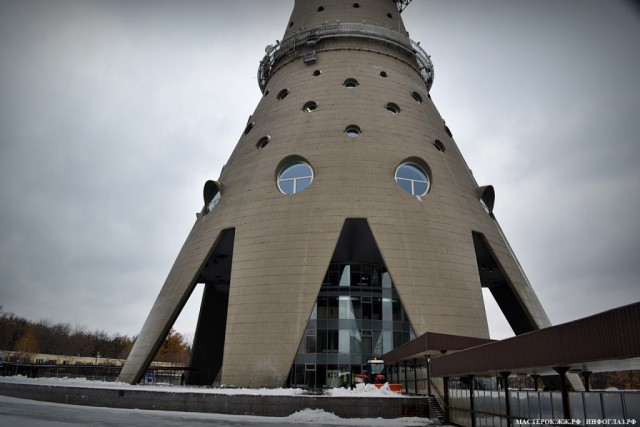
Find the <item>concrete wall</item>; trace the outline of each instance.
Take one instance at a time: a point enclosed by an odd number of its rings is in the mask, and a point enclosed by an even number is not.
[[[384,397],[362,398],[314,396],[273,396],[227,395],[195,392],[185,393],[160,392],[149,390],[106,389],[39,385],[9,384],[0,382],[0,394],[13,397],[68,404],[117,408],[196,412],[243,415],[284,417],[305,409],[320,409],[343,418],[394,418],[408,416],[429,417],[429,411],[426,399],[414,397]]]

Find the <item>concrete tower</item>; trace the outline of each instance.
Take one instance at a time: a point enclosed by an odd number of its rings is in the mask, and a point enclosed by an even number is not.
[[[494,188],[478,185],[429,95],[434,73],[429,56],[408,37],[400,13],[411,0],[297,0],[282,41],[268,47],[257,74],[263,96],[217,181],[204,184],[204,206],[175,261],[122,371],[120,380],[135,383],[140,379],[196,285],[205,284],[188,380],[190,384],[211,384],[216,380],[234,386],[334,385],[339,371],[357,370],[371,355],[382,354],[427,331],[489,338],[481,287],[488,287],[517,335],[550,325],[545,314],[493,215]]]

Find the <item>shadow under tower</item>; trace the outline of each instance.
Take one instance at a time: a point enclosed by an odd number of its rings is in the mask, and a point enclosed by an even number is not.
[[[429,56],[408,37],[400,13],[411,0],[369,0],[358,3],[344,0],[297,0],[282,41],[268,47],[257,74],[263,96],[217,181],[208,181],[204,187],[204,206],[174,263],[120,375],[120,381],[139,382],[197,283],[204,286],[188,384],[212,384],[216,379],[223,384],[248,387],[303,385],[316,387],[337,385],[338,373],[358,369],[370,356],[382,354],[426,332],[434,332],[488,338],[488,329],[481,288],[488,287],[516,334],[547,327],[550,323],[493,215],[494,188],[477,184],[429,94],[434,72]]]

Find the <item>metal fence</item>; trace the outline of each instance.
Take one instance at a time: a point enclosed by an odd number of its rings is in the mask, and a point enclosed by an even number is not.
[[[574,425],[597,424],[631,424],[640,423],[640,391],[607,391],[569,392],[569,407],[570,419],[565,421],[563,408],[561,391],[509,391],[509,414],[508,416],[504,392],[493,390],[473,390],[473,402],[471,398],[471,391],[467,389],[449,389],[449,421],[464,426],[501,426],[520,425],[524,426],[545,424],[546,425],[564,425],[568,422]]]
[[[32,378],[83,378],[88,380],[97,381],[116,382],[123,366],[104,365],[102,364],[96,365],[64,364],[37,364],[14,362],[0,362],[0,376],[11,376],[20,375]],[[152,366],[147,369],[141,382],[147,384],[156,384],[177,385],[184,384],[187,368],[183,366],[166,363],[165,366],[160,365]]]
[[[418,395],[432,394],[448,415],[448,421],[459,425],[472,427],[495,426],[561,425],[567,425],[562,422],[554,423],[554,420],[564,420],[564,411],[561,391],[517,390],[510,389],[508,407],[505,398],[505,392],[493,378],[476,377],[472,380],[473,390],[469,389],[469,381],[465,378],[447,378],[446,394],[443,378],[432,378],[430,384],[426,365],[407,363],[389,366],[389,382],[402,384],[404,393]],[[640,391],[586,391],[584,392],[568,392],[569,422],[574,425],[597,424],[640,424]]]

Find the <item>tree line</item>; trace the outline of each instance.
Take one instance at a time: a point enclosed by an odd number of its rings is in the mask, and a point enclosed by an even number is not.
[[[22,353],[38,353],[67,356],[94,357],[121,359],[126,359],[137,337],[131,337],[117,334],[111,335],[102,330],[92,331],[83,326],[72,327],[68,324],[54,323],[48,320],[42,320],[34,322],[11,313],[4,312],[0,305],[0,350],[11,351]],[[188,363],[191,352],[191,346],[181,334],[175,331],[171,330],[156,356],[155,361],[179,363]]]
[[[120,359],[126,359],[137,337],[116,334],[111,336],[104,331],[91,331],[82,326],[72,327],[68,324],[54,323],[48,320],[33,322],[12,313],[3,312],[0,305],[0,350],[11,351],[22,353],[38,353],[69,356],[98,357]],[[156,354],[154,361],[188,364],[191,356],[191,345],[183,335],[172,329]],[[640,371],[634,371],[608,372],[595,372],[591,377],[591,386],[595,389],[605,389],[611,387],[640,390]],[[512,387],[533,387],[533,380],[529,377],[511,379]]]

